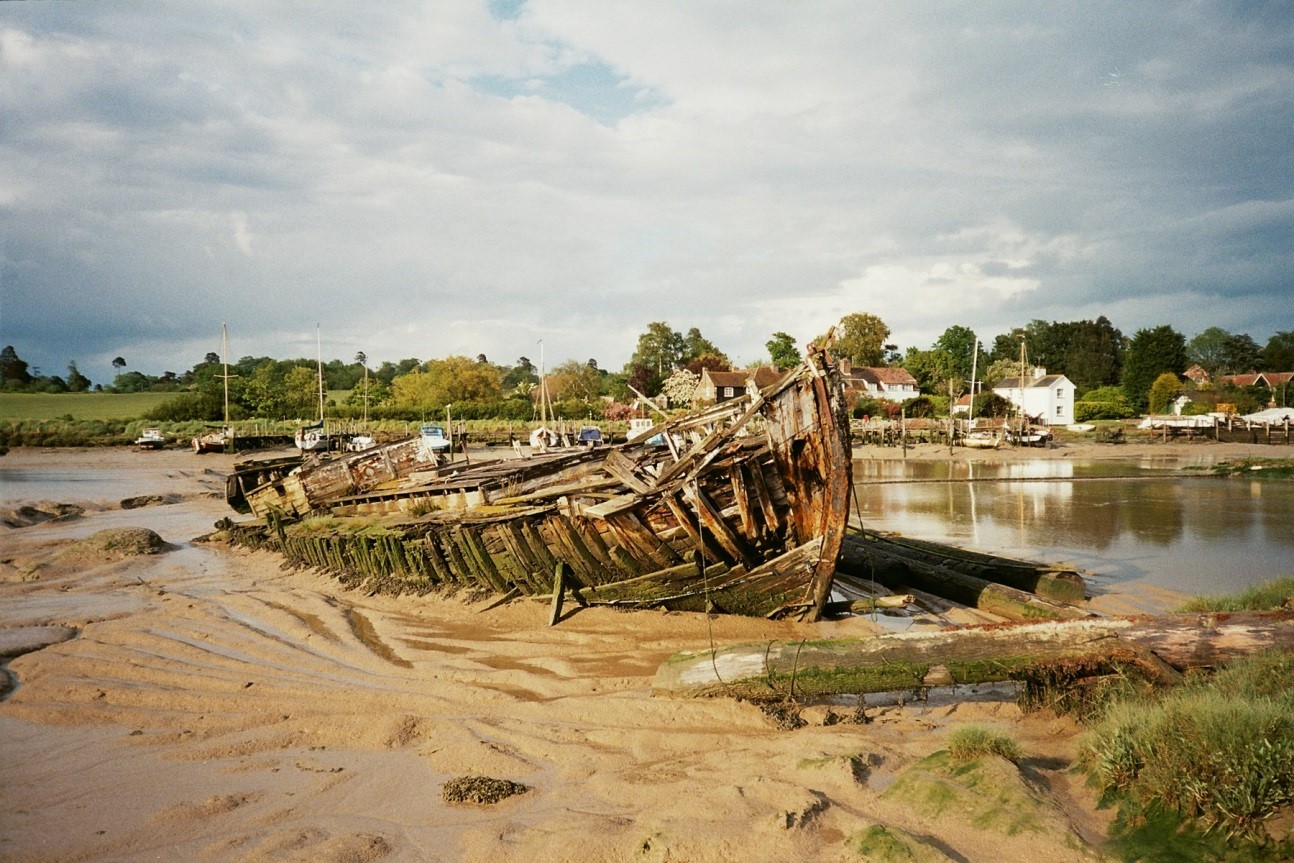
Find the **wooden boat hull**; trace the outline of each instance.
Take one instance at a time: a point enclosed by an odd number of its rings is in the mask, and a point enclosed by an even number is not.
[[[567,567],[574,600],[584,603],[724,611],[743,614],[819,616],[828,596],[845,529],[851,485],[849,434],[840,377],[824,351],[813,351],[807,362],[746,402],[724,404],[653,429],[671,443],[667,449],[642,443],[571,451],[462,469],[451,477],[413,471],[403,481],[369,484],[361,490],[342,490],[352,473],[334,468],[329,485],[318,481],[323,467],[306,465],[278,480],[280,487],[246,495],[253,511],[268,517],[270,526],[235,526],[230,533],[242,544],[275,546],[290,560],[390,590],[452,589],[537,595],[552,593],[556,568]],[[329,513],[326,529],[316,522],[292,523],[304,511]]]

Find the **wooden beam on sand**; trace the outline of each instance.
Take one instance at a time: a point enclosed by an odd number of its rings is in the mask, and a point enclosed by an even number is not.
[[[1088,616],[1086,612],[1071,606],[1051,602],[1036,595],[974,576],[940,563],[896,554],[890,543],[849,533],[844,539],[836,570],[860,579],[872,579],[890,589],[899,590],[909,587],[931,593],[1012,621],[1073,619]]]
[[[1294,611],[1187,614],[990,625],[884,635],[873,638],[743,644],[719,649],[676,654],[658,668],[652,694],[671,696],[727,695],[747,698],[801,697],[898,691],[938,684],[968,684],[1021,679],[1056,668],[1097,669],[1133,664],[1153,679],[1165,680],[1187,669],[1221,665],[1238,657],[1270,649],[1294,650]]]

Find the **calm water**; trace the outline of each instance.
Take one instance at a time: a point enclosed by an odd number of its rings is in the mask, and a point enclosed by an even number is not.
[[[1145,583],[1193,594],[1229,593],[1276,576],[1294,575],[1294,482],[1172,474],[1181,461],[1151,461],[1075,463],[1051,459],[1011,464],[977,464],[941,462],[855,461],[854,469],[865,526],[984,550],[1052,562],[1064,561],[1100,576],[1093,584],[1099,590],[1102,582]]]

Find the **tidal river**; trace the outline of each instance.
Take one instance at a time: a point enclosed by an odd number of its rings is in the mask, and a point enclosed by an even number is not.
[[[855,460],[854,467],[858,503],[866,527],[1029,559],[1067,563],[1094,574],[1093,585],[1128,590],[1141,583],[1194,595],[1229,594],[1277,576],[1294,575],[1294,483],[1182,473],[1178,462],[1144,460],[1094,462],[1042,460],[1003,463],[879,460]]]

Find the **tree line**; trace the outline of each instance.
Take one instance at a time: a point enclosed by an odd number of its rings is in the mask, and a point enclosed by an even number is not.
[[[1021,363],[1070,377],[1089,417],[1132,415],[1151,409],[1155,382],[1166,374],[1178,378],[1191,365],[1200,365],[1212,378],[1257,370],[1294,371],[1294,331],[1277,332],[1261,347],[1249,336],[1210,326],[1190,339],[1167,325],[1141,329],[1128,338],[1106,318],[1062,322],[1035,320],[985,342],[968,326],[950,325],[930,347],[899,350],[882,318],[868,312],[846,314],[832,329],[833,353],[859,366],[902,366],[932,400],[990,391],[996,382],[1020,373]],[[176,395],[157,409],[155,419],[223,419],[227,383],[230,418],[309,419],[318,413],[319,367],[316,360],[245,356],[227,366],[212,352],[186,372],[154,376],[130,369],[122,356],[112,361],[117,374],[110,386],[94,385],[69,361],[67,377],[39,375],[9,345],[0,352],[0,389],[15,392],[170,392]],[[342,404],[329,405],[330,415],[409,419],[439,416],[449,405],[460,418],[489,417],[529,420],[540,410],[540,371],[528,356],[499,365],[482,354],[423,360],[407,358],[370,367],[362,351],[350,362],[334,359],[322,364],[324,389],[350,392]],[[618,372],[601,368],[595,359],[569,360],[544,371],[544,409],[569,418],[623,418],[637,398],[667,394],[675,401],[685,400],[704,370],[729,371],[733,361],[695,327],[680,332],[664,321],[650,323],[638,339],[632,356]],[[795,337],[776,331],[765,344],[769,356],[759,363],[788,369],[802,359]],[[1252,409],[1263,394],[1228,391],[1213,384],[1214,401],[1229,397]]]

